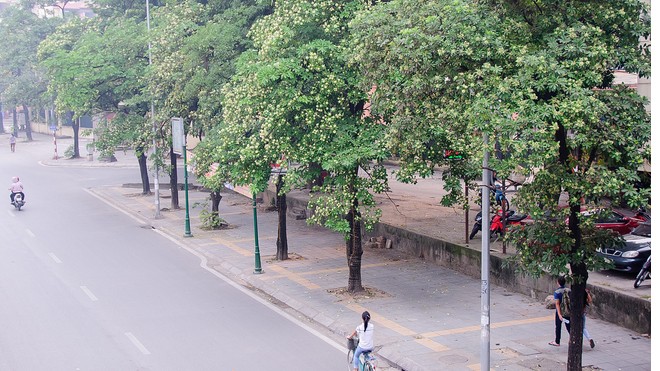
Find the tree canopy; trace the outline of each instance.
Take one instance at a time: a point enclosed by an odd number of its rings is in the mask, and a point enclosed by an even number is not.
[[[374,86],[372,113],[382,117],[387,124],[392,152],[402,157],[401,180],[412,180],[413,175],[426,176],[436,164],[443,165],[438,152],[443,149],[457,150],[465,154],[467,161],[449,163],[443,177],[451,192],[446,203],[461,202],[458,178],[478,172],[483,149],[495,154],[495,146],[482,147],[482,133],[501,148],[504,156],[493,156],[490,165],[501,178],[519,174],[533,180],[522,188],[515,201],[520,210],[531,215],[537,222],[509,235],[517,248],[516,258],[522,269],[530,274],[568,275],[573,282],[576,307],[570,321],[581,328],[581,305],[589,270],[602,268],[605,263],[594,254],[598,246],[617,237],[594,227],[595,214],[588,218],[579,212],[584,208],[621,205],[638,206],[648,202],[648,190],[635,188],[638,167],[649,157],[650,123],[644,100],[633,90],[621,85],[612,87],[613,70],[621,68],[645,77],[650,71],[650,47],[641,40],[649,36],[650,20],[645,4],[635,0],[566,2],[552,1],[440,1],[395,0],[379,3],[355,19],[352,24],[356,54],[352,57],[365,73],[364,89]],[[569,369],[579,369],[581,362],[581,333],[572,334],[569,352]]]

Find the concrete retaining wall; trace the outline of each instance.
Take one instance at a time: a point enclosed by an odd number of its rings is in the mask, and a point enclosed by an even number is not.
[[[433,262],[438,265],[452,269],[478,279],[481,279],[481,251],[476,249],[448,242],[381,222],[376,224],[372,230],[365,232],[364,241],[371,237],[382,236],[393,241],[393,247],[410,255]],[[642,334],[651,334],[651,301],[631,296],[604,287],[587,284],[595,299],[589,313],[590,317],[598,318],[635,331]],[[507,256],[491,251],[490,278],[491,284],[505,288],[511,291],[523,294],[542,301],[556,289],[556,280],[549,276],[543,276],[537,279],[516,271],[515,267],[507,263]],[[310,211],[307,207],[306,196],[295,191],[287,195],[288,210],[293,215],[303,210],[310,216]],[[275,191],[267,189],[261,196],[264,203],[275,205]]]
[[[481,277],[481,251],[467,247],[450,243],[384,223],[378,223],[372,231],[366,232],[365,238],[382,236],[393,241],[393,247],[412,255],[460,272],[478,279]],[[644,334],[651,334],[651,301],[629,296],[606,288],[587,284],[595,298],[594,303],[590,311],[589,315]],[[544,276],[537,279],[517,272],[514,267],[506,263],[506,258],[495,253],[491,253],[490,280],[492,284],[541,300],[553,292],[556,286],[555,279],[549,276]]]
[[[50,131],[48,125],[45,123],[36,122],[32,122],[31,125],[32,132],[44,134],[52,135],[52,131]],[[59,137],[73,137],[73,128],[69,126],[59,126],[56,135]],[[87,128],[81,128],[79,132],[79,138],[92,139],[92,133],[91,129]]]

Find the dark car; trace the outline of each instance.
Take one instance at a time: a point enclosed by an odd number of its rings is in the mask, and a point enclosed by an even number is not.
[[[643,222],[636,227],[632,232],[623,236],[624,242],[617,245],[608,247],[604,246],[598,249],[598,254],[614,264],[613,269],[625,272],[637,273],[640,269],[651,253],[651,222]]]

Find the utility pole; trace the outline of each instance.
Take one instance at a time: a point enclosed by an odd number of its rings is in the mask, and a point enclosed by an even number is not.
[[[482,223],[481,268],[481,366],[481,371],[490,371],[490,289],[489,280],[490,258],[490,230],[489,225],[490,189],[490,185],[492,177],[489,167],[488,136],[486,132],[483,135],[484,151],[481,193],[482,199]]]
[[[155,163],[154,189],[155,197],[155,202],[156,210],[154,218],[158,220],[161,216],[160,210],[159,183],[159,174],[158,163],[159,159],[157,159]],[[149,0],[145,0],[146,12],[146,17],[148,36],[148,62],[151,67],[152,61],[151,48],[150,21]],[[153,133],[153,138],[152,143],[154,151],[154,155],[158,156],[156,136],[157,136],[157,126],[155,121],[155,117],[154,102],[152,97],[151,104],[151,117]]]

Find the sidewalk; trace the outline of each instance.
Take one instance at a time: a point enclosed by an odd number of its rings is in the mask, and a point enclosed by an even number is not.
[[[414,370],[480,370],[480,281],[393,250],[379,249],[365,249],[362,265],[362,281],[370,295],[351,297],[342,292],[348,281],[344,242],[341,236],[319,227],[307,226],[305,221],[287,220],[290,259],[282,262],[274,261],[277,220],[277,212],[259,212],[259,237],[263,274],[254,275],[254,238],[250,200],[233,192],[224,194],[220,207],[221,216],[230,223],[230,228],[218,231],[203,231],[199,224],[199,207],[191,208],[192,238],[183,238],[185,212],[181,210],[163,211],[161,219],[154,220],[153,197],[140,196],[140,188],[106,187],[92,190],[96,195],[166,234],[182,245],[204,256],[208,266],[241,284],[269,296],[272,302],[299,313],[300,317],[330,330],[339,344],[344,344],[344,338],[357,324],[362,311],[369,310],[377,327],[376,341],[378,357],[395,365],[397,369]],[[490,368],[505,370],[551,370],[564,369],[567,355],[568,334],[563,331],[561,348],[547,345],[554,338],[554,313],[536,300],[492,286],[490,300]],[[597,343],[593,350],[586,341],[583,350],[583,365],[605,370],[651,370],[651,340],[610,323],[589,318],[586,325]],[[74,160],[44,160],[46,166],[93,166],[98,161]],[[120,157],[118,162],[101,166],[138,166],[133,156]],[[206,201],[208,194],[197,191],[190,191],[190,205]]]
[[[139,195],[139,189],[109,187],[92,190],[95,194],[131,214],[205,257],[210,267],[248,287],[261,291],[336,334],[337,342],[343,343],[343,336],[354,329],[362,311],[369,310],[377,327],[378,355],[405,370],[474,370],[480,368],[480,281],[402,254],[393,250],[371,249],[365,251],[362,268],[362,278],[371,295],[354,298],[340,292],[347,284],[347,271],[343,238],[338,235],[318,227],[307,226],[304,221],[288,220],[289,251],[292,259],[282,262],[274,261],[277,220],[276,212],[259,213],[259,236],[263,275],[254,275],[254,248],[251,206],[249,200],[235,193],[225,194],[220,207],[222,215],[232,228],[218,231],[204,231],[199,228],[198,208],[193,208],[191,214],[193,238],[183,238],[183,210],[161,212],[164,218],[153,220],[153,198]],[[527,297],[493,287],[491,294],[491,368],[506,370],[553,370],[565,368],[568,335],[564,332],[563,346],[557,348],[547,345],[553,338],[554,325],[553,312]],[[588,327],[596,342],[596,348],[591,349],[585,341],[583,364],[606,370],[650,370],[651,340],[605,322],[589,319]],[[205,201],[207,194],[194,191],[190,193],[191,204]]]

